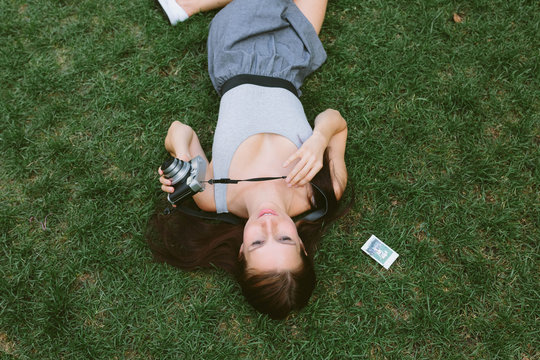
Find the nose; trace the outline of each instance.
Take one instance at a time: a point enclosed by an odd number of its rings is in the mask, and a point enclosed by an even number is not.
[[[277,219],[276,221],[275,216],[266,216],[262,218],[262,226],[265,231],[269,234],[273,233],[274,230],[277,224]]]

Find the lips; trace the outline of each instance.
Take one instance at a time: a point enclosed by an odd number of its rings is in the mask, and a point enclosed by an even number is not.
[[[259,214],[259,218],[264,216],[268,216],[272,215],[273,216],[277,216],[278,214],[274,211],[270,209],[263,209]]]

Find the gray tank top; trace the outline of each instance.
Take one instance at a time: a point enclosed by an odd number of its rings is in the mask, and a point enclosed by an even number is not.
[[[286,137],[299,148],[302,144],[312,133],[312,129],[306,117],[302,104],[296,96],[286,89],[260,86],[249,84],[243,84],[232,89],[225,93],[221,99],[217,126],[215,131],[212,151],[214,175],[216,179],[229,177],[229,168],[235,151],[244,140],[253,135],[263,133],[272,133]],[[214,184],[214,194],[217,213],[228,212],[227,203],[227,184]]]

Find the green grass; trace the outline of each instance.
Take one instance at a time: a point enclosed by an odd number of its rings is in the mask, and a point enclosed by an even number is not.
[[[339,109],[350,125],[346,159],[357,200],[350,214],[328,232],[315,259],[319,282],[308,308],[278,323],[256,313],[244,301],[235,282],[221,271],[184,272],[153,263],[142,234],[155,203],[162,197],[155,172],[164,156],[163,139],[170,122],[178,118],[196,129],[205,148],[210,149],[219,103],[206,72],[206,36],[212,13],[197,16],[174,28],[164,22],[151,1],[44,1],[3,0],[0,9],[0,358],[33,359],[239,359],[539,359],[539,314],[540,4],[536,1],[479,0],[470,2],[349,0],[331,1],[321,37],[328,53],[328,62],[305,83],[303,100],[309,119],[328,107]],[[364,254],[360,247],[374,233],[401,255],[388,272]],[[452,13],[462,14],[464,22],[452,22]]]

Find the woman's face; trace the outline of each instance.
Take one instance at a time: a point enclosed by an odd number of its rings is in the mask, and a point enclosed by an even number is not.
[[[296,227],[293,221],[288,215],[277,210],[273,210],[269,209],[262,209],[253,216],[249,218],[244,228],[243,242],[240,251],[244,255],[248,268],[258,271],[289,270],[294,270],[300,267],[302,263],[300,255],[300,251],[305,251],[303,244],[298,235]]]

